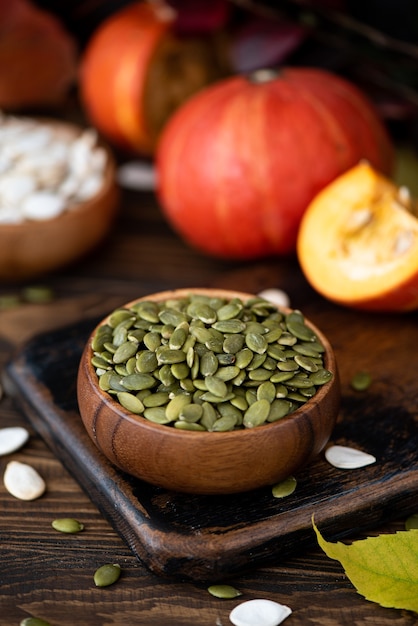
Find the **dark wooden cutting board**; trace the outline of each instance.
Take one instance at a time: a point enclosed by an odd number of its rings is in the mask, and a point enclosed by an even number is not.
[[[98,320],[87,320],[53,332],[37,336],[18,351],[6,370],[16,398],[34,427],[141,561],[156,574],[180,579],[198,581],[215,581],[259,565],[275,562],[291,554],[315,545],[312,516],[327,540],[348,537],[389,520],[400,518],[418,510],[418,325],[415,315],[369,315],[321,305],[318,309],[314,302],[303,311],[328,337],[335,349],[342,383],[342,409],[331,441],[354,446],[377,456],[376,464],[358,470],[338,470],[329,465],[322,455],[297,475],[297,490],[290,496],[282,500],[273,498],[270,488],[232,496],[195,496],[173,493],[148,485],[115,469],[97,450],[85,432],[78,412],[76,396],[76,379],[79,360],[86,340]],[[362,393],[352,391],[348,379],[360,369],[368,370],[374,379],[371,388]]]

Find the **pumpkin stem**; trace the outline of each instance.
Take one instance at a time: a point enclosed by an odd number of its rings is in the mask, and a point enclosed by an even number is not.
[[[248,75],[248,80],[253,83],[257,84],[261,84],[267,82],[269,82],[277,78],[279,74],[279,70],[272,68],[261,68],[263,69],[258,69]]]

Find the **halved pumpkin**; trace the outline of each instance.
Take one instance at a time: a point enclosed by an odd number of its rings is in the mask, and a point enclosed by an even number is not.
[[[321,294],[332,301],[354,308],[373,311],[404,311],[418,309],[418,206],[405,187],[399,187],[366,162],[361,162],[336,179],[319,193],[309,205],[301,221],[297,243],[297,254],[302,271],[310,284]]]

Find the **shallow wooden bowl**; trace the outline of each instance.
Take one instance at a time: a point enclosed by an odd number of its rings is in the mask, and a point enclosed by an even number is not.
[[[108,394],[99,388],[97,376],[91,362],[92,353],[91,344],[95,331],[90,336],[80,362],[77,385],[79,409],[87,432],[100,451],[116,466],[129,474],[155,485],[174,491],[199,494],[233,494],[273,484],[295,473],[321,452],[330,438],[338,414],[340,399],[340,388],[336,360],[329,342],[315,326],[306,320],[307,324],[315,331],[325,348],[325,365],[334,375],[330,381],[318,389],[317,394],[292,414],[276,422],[254,428],[225,432],[202,432],[180,431],[170,426],[155,424],[126,410]],[[244,301],[254,296],[245,293],[211,289],[182,289],[154,294],[145,298],[157,301],[187,296],[191,291],[229,298],[238,297]]]
[[[89,200],[73,206],[54,218],[40,221],[28,220],[18,224],[0,224],[0,280],[8,282],[29,279],[65,266],[78,259],[91,250],[103,239],[108,232],[116,214],[119,194],[116,182],[116,167],[112,153],[107,147],[103,146],[108,156],[103,185],[99,192]],[[63,132],[78,132],[77,126],[65,123],[53,121],[50,123],[57,127],[62,128]]]

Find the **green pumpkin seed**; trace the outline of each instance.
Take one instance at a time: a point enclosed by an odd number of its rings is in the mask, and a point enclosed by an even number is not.
[[[179,421],[174,422],[174,427],[180,430],[195,431],[204,431],[206,430],[202,424],[198,423],[191,422],[179,420]]]
[[[94,582],[97,587],[104,587],[109,586],[113,584],[119,580],[121,573],[121,569],[120,565],[116,564],[105,564],[100,567],[95,571],[94,576]]]
[[[143,342],[146,348],[151,351],[155,352],[161,344],[161,338],[160,334],[154,331],[149,331],[151,332],[146,333],[143,338]]]
[[[232,392],[226,393],[228,394],[223,397],[221,397],[208,391],[201,396],[202,401],[205,401],[213,403],[217,403],[229,401],[235,396]]]
[[[319,344],[315,342],[310,343],[302,343],[293,345],[293,350],[297,353],[301,355],[313,358],[318,357],[320,351],[316,348]]]
[[[286,360],[286,356],[285,351],[283,347],[277,344],[272,344],[274,345],[268,345],[267,352],[268,356],[272,358],[276,361],[284,361]]]
[[[204,376],[210,376],[216,373],[218,366],[218,360],[215,355],[212,351],[208,350],[202,356],[200,360],[200,373]]]
[[[166,364],[168,365],[163,365],[159,370],[159,377],[161,382],[164,386],[168,387],[174,383],[175,382],[175,378],[172,373],[170,365]]]
[[[28,617],[26,618],[22,619],[19,626],[51,626],[50,622],[47,621],[40,618],[32,617]]]
[[[186,361],[186,355],[183,350],[177,350],[171,349],[167,346],[160,346],[156,351],[157,360],[160,365],[166,364],[170,364],[178,363]]]
[[[256,400],[247,410],[244,415],[243,420],[244,425],[248,428],[253,428],[253,427],[261,425],[265,423],[268,417],[270,410],[270,404],[265,398],[260,400]]]
[[[234,319],[220,320],[216,322],[212,325],[212,328],[222,333],[240,333],[244,331],[246,327],[245,322],[236,318],[232,318]]]
[[[148,408],[160,406],[165,406],[169,401],[169,393],[165,391],[158,391],[160,392],[149,393],[142,401],[144,407]]]
[[[122,382],[123,386],[127,389],[133,391],[138,391],[151,388],[156,385],[156,379],[150,374],[134,373],[136,374],[127,375],[123,377]]]
[[[418,514],[412,514],[406,519],[405,524],[405,529],[408,530],[414,530],[418,529]]]
[[[116,328],[122,322],[129,320],[134,320],[135,318],[130,310],[121,308],[123,309],[116,309],[109,317],[109,324],[112,328]]]
[[[264,354],[268,348],[268,344],[264,336],[258,333],[247,333],[245,337],[246,344],[249,349],[253,352],[260,354]]]
[[[117,392],[117,398],[120,404],[129,411],[135,414],[141,415],[144,411],[144,405],[138,397],[128,392]]]
[[[273,383],[269,381],[265,381],[258,387],[257,392],[257,398],[258,400],[262,399],[266,399],[270,404],[273,402],[276,397],[276,388]]]
[[[265,341],[269,344],[276,342],[280,338],[283,333],[283,329],[278,325],[278,326],[269,330],[264,336]]]
[[[295,362],[301,367],[305,370],[313,373],[318,371],[319,369],[318,365],[309,357],[302,355],[296,355],[294,358]]]
[[[109,385],[109,390],[111,390],[117,392],[124,392],[127,390],[126,389],[122,383],[122,381],[121,377],[113,373],[112,374],[108,379]]]
[[[232,319],[238,317],[243,308],[242,303],[235,301],[229,303],[224,305],[217,310],[217,317],[219,321],[223,321]]]
[[[242,414],[247,410],[249,405],[247,400],[245,396],[236,396],[230,400],[231,405],[237,408]]]
[[[287,400],[278,398],[271,403],[270,410],[267,420],[269,423],[274,422],[281,419],[290,413],[292,409],[292,403]]]
[[[182,393],[176,396],[170,400],[165,409],[166,416],[169,421],[173,421],[179,419],[180,414],[183,409],[187,405],[191,403],[191,395]]]
[[[186,421],[190,423],[199,421],[203,415],[203,410],[202,405],[191,403],[186,405],[180,410],[179,419]]]
[[[236,416],[232,415],[225,415],[225,416],[218,418],[215,422],[212,427],[212,432],[225,432],[233,430],[237,422]]]
[[[215,408],[211,403],[207,402],[203,402],[201,406],[202,406],[202,416],[200,420],[201,425],[207,430],[211,430],[217,418],[217,414]]]
[[[281,498],[286,497],[290,495],[295,491],[297,484],[296,480],[292,475],[286,479],[276,484],[272,488],[272,493],[273,497],[277,498]]]
[[[208,304],[204,303],[198,303],[194,310],[194,314],[196,318],[207,324],[213,324],[218,319],[216,311]]]
[[[63,533],[74,534],[81,532],[84,529],[84,525],[77,520],[72,518],[60,518],[53,521],[51,525],[56,530]]]
[[[307,402],[306,401],[306,397],[302,396],[304,395],[300,393],[295,391],[289,391],[287,398],[296,402],[303,403]]]
[[[271,376],[271,371],[260,367],[260,368],[253,370],[252,369],[249,373],[249,380],[261,382],[269,380]]]
[[[369,372],[364,371],[360,371],[355,373],[350,382],[352,388],[357,391],[364,391],[366,390],[371,386],[372,378]]]
[[[245,338],[244,339],[244,335],[238,333],[236,334],[231,334],[226,337],[223,343],[223,349],[226,353],[234,355],[240,351],[243,347]]]
[[[294,361],[290,360],[291,361],[278,362],[277,367],[280,371],[285,372],[294,372],[299,369],[299,368],[298,364]]]
[[[182,380],[187,379],[190,373],[190,369],[186,363],[176,363],[171,365],[171,371],[173,375],[176,380]]]
[[[210,393],[220,398],[224,398],[228,392],[228,388],[224,381],[216,376],[207,376],[205,380],[207,389]]]
[[[232,586],[225,584],[220,584],[218,585],[212,585],[208,587],[208,591],[211,595],[220,599],[233,599],[243,594]]]
[[[236,358],[234,354],[230,353],[224,353],[220,354],[217,354],[216,357],[219,364],[220,365],[233,365],[235,362]],[[235,335],[230,335],[231,337],[235,337]]]
[[[247,367],[247,370],[250,371],[258,368],[262,366],[267,357],[268,356],[264,353],[265,354],[254,354],[253,358],[251,362]]]
[[[216,373],[216,377],[221,380],[225,382],[231,381],[239,375],[241,370],[235,365],[231,365],[223,367],[219,367]]]
[[[133,305],[133,309],[140,319],[153,323],[158,323],[159,319],[159,308],[157,303],[150,301],[141,301]]]
[[[288,392],[288,388],[284,385],[279,383],[275,385],[276,393],[276,398],[284,398],[287,396]],[[270,382],[272,382],[271,380],[270,378]]]
[[[166,424],[173,420],[171,420],[166,416],[166,410],[164,406],[157,406],[155,407],[145,408],[143,415],[145,418],[154,423],[161,424]]]
[[[320,368],[318,371],[310,375],[310,379],[311,383],[317,386],[323,385],[324,384],[330,381],[332,377],[332,373],[324,368]]]
[[[157,367],[158,363],[156,355],[154,351],[148,350],[143,350],[136,355],[136,368],[139,373],[149,373],[154,372]]]
[[[245,347],[236,354],[235,365],[240,369],[245,369],[251,362],[254,356],[254,353],[247,347]]]
[[[94,355],[91,360],[91,362],[95,368],[99,368],[105,370],[110,370],[112,369],[111,362],[110,364],[108,360],[106,360],[101,356]]]
[[[135,342],[127,341],[119,345],[116,351],[113,356],[113,361],[115,364],[122,363],[126,362],[129,358],[136,354],[139,345]]]
[[[297,337],[292,334],[292,333],[285,331],[284,331],[278,340],[278,344],[282,346],[292,346],[296,344],[297,342]]]

